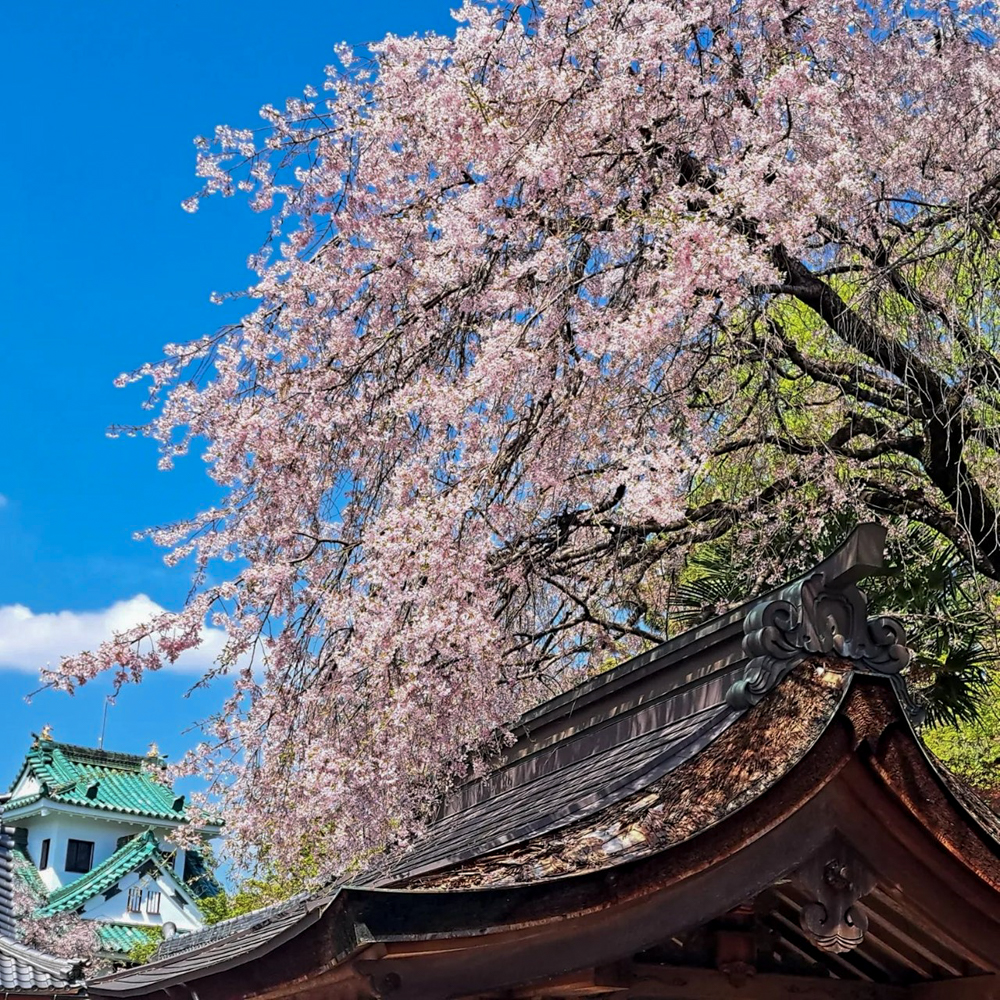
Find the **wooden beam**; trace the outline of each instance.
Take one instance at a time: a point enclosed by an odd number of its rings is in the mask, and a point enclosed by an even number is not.
[[[254,990],[246,979],[241,981],[242,996],[260,1000],[322,1000],[333,995],[344,1000],[358,1000],[369,997],[372,991],[372,983],[368,977],[360,975],[353,963],[331,964],[317,971],[311,970],[299,976],[289,976],[273,987],[262,990]],[[385,956],[386,950],[384,944],[376,943],[365,948],[357,955],[357,959],[377,960]],[[240,972],[232,973],[235,980],[239,982]],[[193,984],[197,989],[198,983],[196,979]]]
[[[475,1000],[557,1000],[581,997],[612,997],[622,1000],[1000,1000],[992,994],[944,990],[939,996],[933,992],[917,995],[905,987],[831,978],[760,973],[736,979],[716,970],[665,966],[650,964],[634,964],[597,969],[583,970],[494,994],[479,994]],[[952,982],[926,984],[921,988],[953,986]],[[957,980],[953,983],[972,983],[983,977],[967,980]]]
[[[659,1000],[664,997],[673,1000],[1000,1000],[1000,975],[982,975],[925,982],[907,987],[859,981],[760,973],[749,977],[737,986],[723,973],[710,970],[638,964],[632,966],[629,1000]]]
[[[799,924],[775,908],[767,917],[767,923],[778,928],[784,943],[794,943],[799,953],[805,955],[820,969],[829,964],[839,977],[847,977],[849,981],[856,978],[866,982],[873,982],[872,976],[849,959],[850,953],[841,954],[823,951],[801,931]]]
[[[888,930],[900,942],[913,965],[918,967],[921,978],[934,979],[950,976],[960,977],[969,971],[961,960],[955,957],[940,940],[923,933],[889,897],[884,895],[877,886],[864,900],[862,904],[877,932],[884,937]],[[926,964],[918,965],[921,960]]]
[[[498,993],[477,994],[464,1000],[570,1000],[587,997],[606,997],[612,1000],[1000,1000],[1000,976],[984,975],[925,982],[907,987],[854,980],[760,973],[736,980],[724,973],[715,970],[634,963],[623,963],[613,966],[581,970]]]
[[[617,967],[611,967],[590,969],[553,978],[525,987],[506,992],[504,996],[510,1000],[528,1000],[535,997],[569,998],[582,997],[615,997],[628,995],[630,978]]]
[[[910,1000],[1000,1000],[1000,975],[978,975],[974,976],[916,984],[909,989]]]
[[[632,967],[633,975],[628,997],[646,1000],[748,1000],[909,1000],[908,990],[903,987],[853,980],[760,973],[745,978],[737,986],[723,973],[707,969],[679,968],[645,964],[637,964]],[[927,997],[920,1000],[951,1000],[945,997]]]
[[[869,858],[877,858],[881,890],[923,933],[978,970],[1000,972],[1000,896],[944,850],[887,789],[870,769],[856,759],[848,763],[830,794],[837,802],[835,809],[849,831],[849,840]]]

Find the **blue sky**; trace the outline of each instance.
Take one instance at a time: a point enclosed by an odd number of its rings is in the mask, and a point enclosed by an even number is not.
[[[179,204],[197,189],[192,138],[222,124],[254,126],[259,108],[320,84],[335,42],[365,43],[391,32],[452,31],[451,0],[283,5],[261,1],[171,0],[149,5],[127,0],[12,4],[4,14],[5,55],[1,65],[5,140],[0,175],[6,206],[0,261],[5,306],[0,316],[3,368],[0,410],[5,437],[0,476],[0,765],[0,787],[8,783],[34,732],[48,722],[57,739],[95,745],[107,686],[95,683],[73,698],[47,691],[26,705],[40,666],[150,605],[179,608],[188,590],[188,570],[164,568],[160,550],[131,538],[135,531],[194,512],[213,500],[213,489],[197,456],[168,473],[157,471],[154,445],[144,439],[106,438],[108,425],[142,422],[141,389],[114,390],[115,375],[158,357],[163,344],[202,335],[233,315],[209,303],[210,292],[243,288],[249,279],[245,259],[257,248],[266,223],[237,199],[209,201],[192,217]],[[107,748],[142,752],[154,740],[174,758],[197,739],[189,727],[216,703],[215,693],[183,698],[197,675],[193,663],[125,691],[108,714]]]

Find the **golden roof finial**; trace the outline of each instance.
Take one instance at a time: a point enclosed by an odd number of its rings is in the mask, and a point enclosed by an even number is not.
[[[154,741],[149,744],[149,748],[147,753],[147,757],[154,758],[158,758],[161,756],[158,744]]]
[[[45,724],[42,729],[39,735],[40,740],[52,741],[52,726],[49,724]]]

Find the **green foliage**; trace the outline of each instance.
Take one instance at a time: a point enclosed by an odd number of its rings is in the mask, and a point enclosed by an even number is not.
[[[213,925],[236,914],[230,914],[230,904],[229,895],[224,891],[214,896],[199,900],[198,906],[206,925]]]
[[[994,595],[949,542],[924,525],[900,525],[890,534],[886,575],[864,582],[871,612],[895,616],[903,621],[914,658],[908,670],[908,679],[926,705],[929,725],[971,724],[982,710],[1000,662],[1000,640]],[[763,591],[777,578],[790,578],[836,547],[854,525],[851,516],[844,514],[829,520],[820,532],[805,538],[795,522],[784,530],[774,531],[756,544],[734,534],[696,548],[677,577],[664,624],[665,631],[675,633],[690,628]]]
[[[248,913],[285,900],[299,893],[315,887],[318,875],[318,866],[312,851],[306,847],[302,852],[295,866],[289,869],[261,868],[255,876],[244,881],[232,892],[225,892],[199,901],[199,907],[207,924],[212,924]]]
[[[917,524],[900,536],[889,552],[889,574],[870,586],[870,606],[875,613],[893,614],[902,619],[915,657],[909,671],[909,680],[926,702],[930,725],[970,723],[978,716],[1000,661],[994,589],[985,587],[959,552],[932,530]]]
[[[154,954],[163,940],[162,930],[158,927],[143,927],[138,929],[142,931],[147,940],[132,947],[128,954],[129,962],[139,965],[148,962]]]
[[[249,913],[289,898],[304,890],[305,885],[300,882],[273,877],[249,879],[233,892],[224,892],[200,902],[199,906],[206,923],[210,925]]]
[[[981,699],[977,718],[952,725],[942,725],[925,730],[923,734],[927,746],[949,769],[963,778],[986,798],[995,808],[1000,807],[1000,677],[991,681],[985,697]]]

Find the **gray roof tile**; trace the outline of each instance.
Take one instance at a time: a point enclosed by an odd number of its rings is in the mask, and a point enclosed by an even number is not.
[[[738,717],[726,705],[714,705],[690,715],[675,716],[676,699],[669,699],[606,727],[611,739],[602,739],[600,732],[587,731],[575,742],[581,744],[581,752],[567,755],[565,742],[545,752],[530,777],[522,774],[521,780],[486,797],[453,814],[445,814],[424,833],[410,851],[395,859],[381,871],[374,869],[353,884],[390,885],[519,843],[575,822],[637,792],[701,751]]]
[[[78,977],[79,963],[45,954],[18,943],[15,939],[15,925],[13,891],[15,874],[12,853],[14,842],[10,830],[0,824],[0,991],[12,993],[51,992],[55,989],[67,989]]]
[[[185,982],[210,972],[214,973],[241,964],[251,956],[262,956],[311,924],[322,914],[326,900],[312,900],[304,893],[287,901],[238,917],[227,920],[198,932],[174,938],[163,943],[151,963],[105,977],[91,980],[89,984],[95,995],[128,995],[162,989],[171,983]]]

